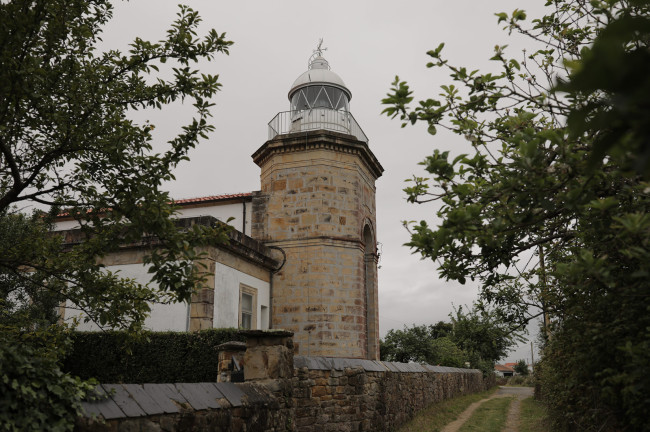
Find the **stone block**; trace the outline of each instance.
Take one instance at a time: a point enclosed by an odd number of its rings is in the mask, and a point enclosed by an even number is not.
[[[285,179],[281,179],[283,180],[278,180],[272,181],[271,186],[271,190],[275,192],[280,191],[286,189],[287,185],[287,180]]]
[[[257,346],[248,348],[244,357],[244,361],[245,365],[244,369],[245,381],[284,378],[292,377],[293,371],[293,351],[285,346],[275,345],[277,346]]]

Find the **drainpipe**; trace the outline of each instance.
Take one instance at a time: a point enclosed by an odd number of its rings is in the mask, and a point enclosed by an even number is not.
[[[273,271],[270,271],[269,274],[270,278],[269,287],[269,307],[268,318],[269,320],[268,325],[268,329],[272,329],[273,327],[272,321],[273,315]]]
[[[273,305],[273,275],[281,270],[285,264],[287,259],[286,252],[281,248],[277,246],[266,246],[270,249],[274,249],[281,252],[283,256],[283,261],[281,265],[276,269],[270,271],[269,295],[270,299],[269,312],[269,329],[272,329]]]
[[[242,227],[242,233],[245,234],[246,234],[246,201],[243,201],[243,213],[242,220],[243,218]]]

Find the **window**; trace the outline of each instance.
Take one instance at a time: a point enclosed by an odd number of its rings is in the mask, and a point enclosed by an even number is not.
[[[243,329],[257,329],[257,290],[253,288],[244,285],[240,285],[239,317],[239,327]]]

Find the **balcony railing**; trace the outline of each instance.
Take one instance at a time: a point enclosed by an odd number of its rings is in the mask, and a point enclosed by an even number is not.
[[[327,108],[315,108],[310,110],[279,112],[269,123],[269,140],[281,135],[322,129],[351,135],[361,141],[368,143],[368,139],[350,112],[339,110],[335,110]]]

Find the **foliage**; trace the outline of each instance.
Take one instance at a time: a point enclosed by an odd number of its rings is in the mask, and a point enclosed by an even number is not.
[[[425,122],[431,135],[443,128],[465,138],[471,144],[471,153],[454,156],[436,149],[422,164],[431,177],[414,177],[406,191],[411,203],[440,202],[437,215],[443,221],[434,228],[425,221],[407,224],[412,235],[408,245],[425,257],[438,261],[441,276],[464,283],[469,279],[480,282],[482,303],[494,306],[499,317],[521,327],[537,316],[547,315],[549,340],[544,353],[542,384],[556,428],[563,430],[649,430],[645,416],[650,379],[641,373],[649,362],[650,314],[647,306],[650,229],[650,186],[640,173],[647,176],[648,133],[649,5],[647,0],[617,1],[547,0],[547,15],[530,21],[522,10],[496,14],[507,30],[529,38],[528,49],[520,59],[507,57],[505,46],[497,46],[492,58],[500,67],[500,73],[485,73],[449,63],[442,55],[443,43],[428,53],[432,60],[427,66],[447,68],[454,83],[442,86],[440,97],[423,99],[412,109],[413,95],[407,83],[397,78],[386,99],[384,112],[407,123]]]
[[[647,48],[650,35],[650,18],[647,14],[647,1],[636,0],[629,3],[638,6],[639,10],[623,9],[615,16],[610,16],[607,24],[598,34],[592,46],[582,54],[582,58],[572,65],[573,71],[569,80],[561,80],[558,90],[577,94],[589,102],[582,106],[573,106],[568,119],[568,125],[574,137],[586,133],[595,136],[591,157],[592,164],[599,164],[607,153],[623,167],[636,170],[647,179],[650,175],[650,111],[646,98],[650,91],[650,53]]]
[[[58,319],[57,308],[63,299],[55,290],[45,290],[41,287],[46,284],[47,277],[42,274],[32,274],[31,278],[27,278],[19,271],[13,271],[0,267],[0,324],[7,328],[16,326],[20,323],[29,327],[38,327],[56,324]],[[41,215],[36,214],[29,217],[20,213],[0,215],[0,249],[9,255],[13,255],[12,248],[27,238],[35,239],[33,248],[27,252],[30,256],[22,256],[29,261],[34,261],[50,247],[57,247],[58,240],[48,236],[49,228]],[[38,242],[43,248],[35,246]]]
[[[550,431],[546,410],[543,404],[534,398],[526,398],[521,401],[520,419],[519,432],[546,432]]]
[[[512,376],[504,378],[505,382],[504,385],[516,386],[535,387],[536,380],[534,376],[529,374],[525,376],[520,375],[516,376]]]
[[[83,379],[94,378],[103,383],[157,383],[180,382],[215,382],[218,376],[218,345],[231,341],[245,341],[236,329],[211,329],[193,333],[181,332],[144,332],[142,340],[132,341],[125,332],[110,331],[104,332],[76,332],[72,334],[72,345],[64,359],[62,369]]]
[[[524,359],[520,359],[515,365],[513,369],[517,374],[525,376],[529,375],[529,371],[528,366],[525,360]]]
[[[57,361],[63,347],[64,338],[60,329],[56,326],[45,328],[35,332],[21,333],[2,326],[0,334],[0,423],[2,430],[11,431],[69,431],[73,429],[74,421],[81,411],[80,401],[94,386],[94,381],[84,382],[61,371]]]
[[[467,354],[449,337],[441,337],[431,341],[430,343],[433,356],[428,362],[433,365],[437,365],[462,368],[466,368],[467,358]]]
[[[469,363],[470,367],[480,369],[486,375],[492,375],[495,361],[507,354],[509,348],[520,339],[521,333],[513,329],[508,325],[498,320],[497,316],[492,312],[476,307],[467,312],[461,306],[450,315],[451,323],[441,321],[434,325],[425,325],[406,327],[402,330],[390,329],[380,345],[380,358],[387,361],[410,362],[420,362],[443,366],[464,367]]]
[[[451,321],[453,326],[452,339],[461,349],[467,353],[468,360],[472,368],[482,369],[484,376],[493,375],[495,362],[506,356],[511,347],[522,340],[522,333],[509,323],[505,322],[493,311],[475,304],[475,307],[467,312],[464,312],[462,306],[454,310],[454,314],[450,314]]]
[[[95,47],[101,35],[101,28],[112,16],[112,7],[107,0],[41,0],[29,3],[14,1],[0,3],[0,135],[0,218],[10,217],[16,205],[25,206],[37,204],[54,216],[63,208],[80,223],[83,241],[63,253],[60,240],[31,236],[22,238],[0,254],[0,269],[71,300],[98,324],[137,330],[148,310],[147,301],[175,301],[187,299],[203,272],[191,263],[198,255],[192,246],[206,237],[219,238],[220,230],[197,227],[186,232],[177,230],[172,219],[173,206],[169,197],[161,188],[163,182],[173,179],[172,169],[187,158],[187,152],[214,128],[207,123],[213,103],[209,100],[220,88],[216,76],[200,74],[190,66],[201,59],[212,59],[217,52],[227,53],[231,43],[212,29],[202,40],[195,36],[201,18],[191,9],[182,6],[164,41],[156,43],[135,39],[126,55],[117,51],[97,52]],[[196,117],[164,148],[160,145],[153,146],[152,124],[137,124],[129,118],[129,111],[157,110],[177,100],[193,101]],[[103,269],[96,259],[117,250],[121,243],[144,242],[152,245],[146,260],[158,289],[135,283]],[[27,267],[34,272],[19,271]]]
[[[212,98],[221,86],[216,76],[198,73],[193,64],[213,58],[218,52],[227,54],[231,42],[212,29],[201,39],[196,34],[201,20],[197,12],[183,5],[163,40],[155,43],[136,38],[126,54],[115,50],[100,52],[96,49],[104,26],[112,16],[112,6],[108,0],[38,0],[30,2],[0,1],[0,196],[0,330],[3,380],[2,397],[11,402],[2,405],[3,421],[10,416],[9,430],[69,430],[79,399],[88,387],[58,370],[63,347],[64,327],[54,326],[53,305],[71,304],[100,326],[139,331],[152,303],[188,300],[196,284],[202,282],[204,270],[193,262],[201,256],[199,246],[227,240],[225,228],[198,225],[179,231],[173,219],[174,207],[162,184],[173,179],[173,168],[186,159],[189,151],[214,128],[208,123]],[[165,143],[153,143],[153,123],[138,124],[128,117],[133,111],[159,110],[174,102],[192,102],[195,114],[179,135]],[[140,244],[148,250],[144,261],[152,276],[152,283],[143,285],[102,268],[100,258],[119,249],[124,244]],[[50,233],[54,217],[64,212],[80,224],[73,242]],[[41,209],[28,217],[23,210],[35,206]],[[58,337],[43,337],[46,331]]]
[[[440,337],[448,336],[452,329],[451,324],[440,321],[434,325],[414,325],[409,328],[405,325],[403,330],[397,330],[393,329],[389,330],[384,339],[380,340],[380,358],[385,361],[393,361],[406,363],[411,362],[438,364],[435,360],[436,354],[433,346],[431,342]]]

